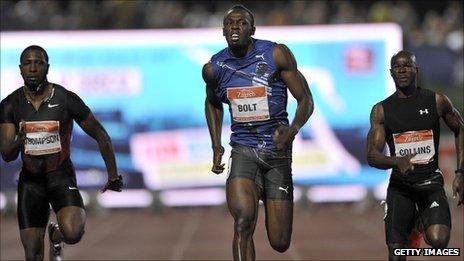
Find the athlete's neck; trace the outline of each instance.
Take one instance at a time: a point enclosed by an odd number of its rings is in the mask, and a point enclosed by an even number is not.
[[[36,89],[35,91],[32,90],[26,86],[24,88],[25,93],[27,98],[32,101],[37,101],[42,100],[50,94],[51,86],[51,84],[46,80],[44,80]]]
[[[253,38],[250,38],[250,39],[246,45],[238,46],[229,46],[229,49],[231,53],[234,57],[242,58],[245,57],[248,52],[253,49],[254,42]]]
[[[417,92],[418,88],[415,84],[403,88],[397,87],[397,93],[399,98],[407,98],[412,96]]]

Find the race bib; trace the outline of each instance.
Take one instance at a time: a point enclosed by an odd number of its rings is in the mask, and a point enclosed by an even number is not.
[[[266,87],[262,86],[255,86],[251,87],[235,87],[227,89],[227,97],[230,102],[232,113],[233,120],[237,122],[243,122],[262,121],[270,119],[270,117]]]
[[[61,145],[59,133],[59,121],[36,121],[34,122],[27,122],[19,127],[26,129],[25,130],[26,134],[26,138],[24,147],[26,155],[43,155],[56,153],[61,151]]]
[[[433,160],[433,157],[435,154],[434,142],[433,137],[433,130],[422,130],[420,131],[411,131],[397,134],[393,134],[395,149],[396,156],[405,156],[410,154],[417,153],[411,160],[412,163],[417,164],[426,164]]]

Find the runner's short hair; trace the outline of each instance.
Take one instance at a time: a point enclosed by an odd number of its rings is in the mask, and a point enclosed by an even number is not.
[[[238,10],[242,10],[246,12],[247,12],[250,17],[250,20],[251,26],[254,26],[254,16],[252,12],[247,8],[244,6],[240,4],[239,4],[231,7],[226,13],[223,19],[223,23],[224,23],[226,18],[228,14],[232,13],[234,11]]]
[[[44,48],[40,47],[42,46],[35,45],[31,45],[31,46],[26,47],[22,52],[20,56],[20,64],[23,59],[25,55],[28,51],[33,50],[41,51],[44,55],[45,59],[47,63],[49,62],[49,58],[47,53]]]

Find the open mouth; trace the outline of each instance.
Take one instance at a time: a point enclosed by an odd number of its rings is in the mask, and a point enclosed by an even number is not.
[[[399,77],[399,81],[405,81],[409,80],[409,77],[403,76],[404,77]]]
[[[28,77],[28,79],[30,82],[34,82],[38,81],[38,77],[36,76],[30,76],[32,77]]]
[[[234,32],[231,36],[231,40],[234,41],[238,41],[240,38],[239,34],[235,33]]]

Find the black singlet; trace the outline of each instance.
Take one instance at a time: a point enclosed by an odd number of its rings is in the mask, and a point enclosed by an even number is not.
[[[23,162],[23,166],[28,172],[37,173],[45,173],[56,170],[60,165],[70,157],[70,142],[73,125],[73,120],[80,122],[88,117],[90,110],[78,96],[74,93],[57,84],[52,84],[52,90],[48,99],[40,105],[38,110],[35,109],[25,96],[24,87],[20,87],[0,102],[0,123],[14,123],[17,134],[19,131],[20,123],[23,119],[26,123],[28,135],[25,145],[21,151],[21,155]]]
[[[418,88],[417,92],[413,96],[406,98],[399,98],[396,93],[381,102],[384,110],[385,120],[386,141],[389,147],[391,156],[403,156],[413,153],[418,153],[413,159],[413,163],[417,163],[413,172],[407,175],[400,175],[398,169],[394,168],[392,174],[392,179],[407,179],[414,182],[429,179],[437,175],[441,175],[438,164],[438,153],[440,133],[439,116],[436,103],[435,92],[422,88]]]

